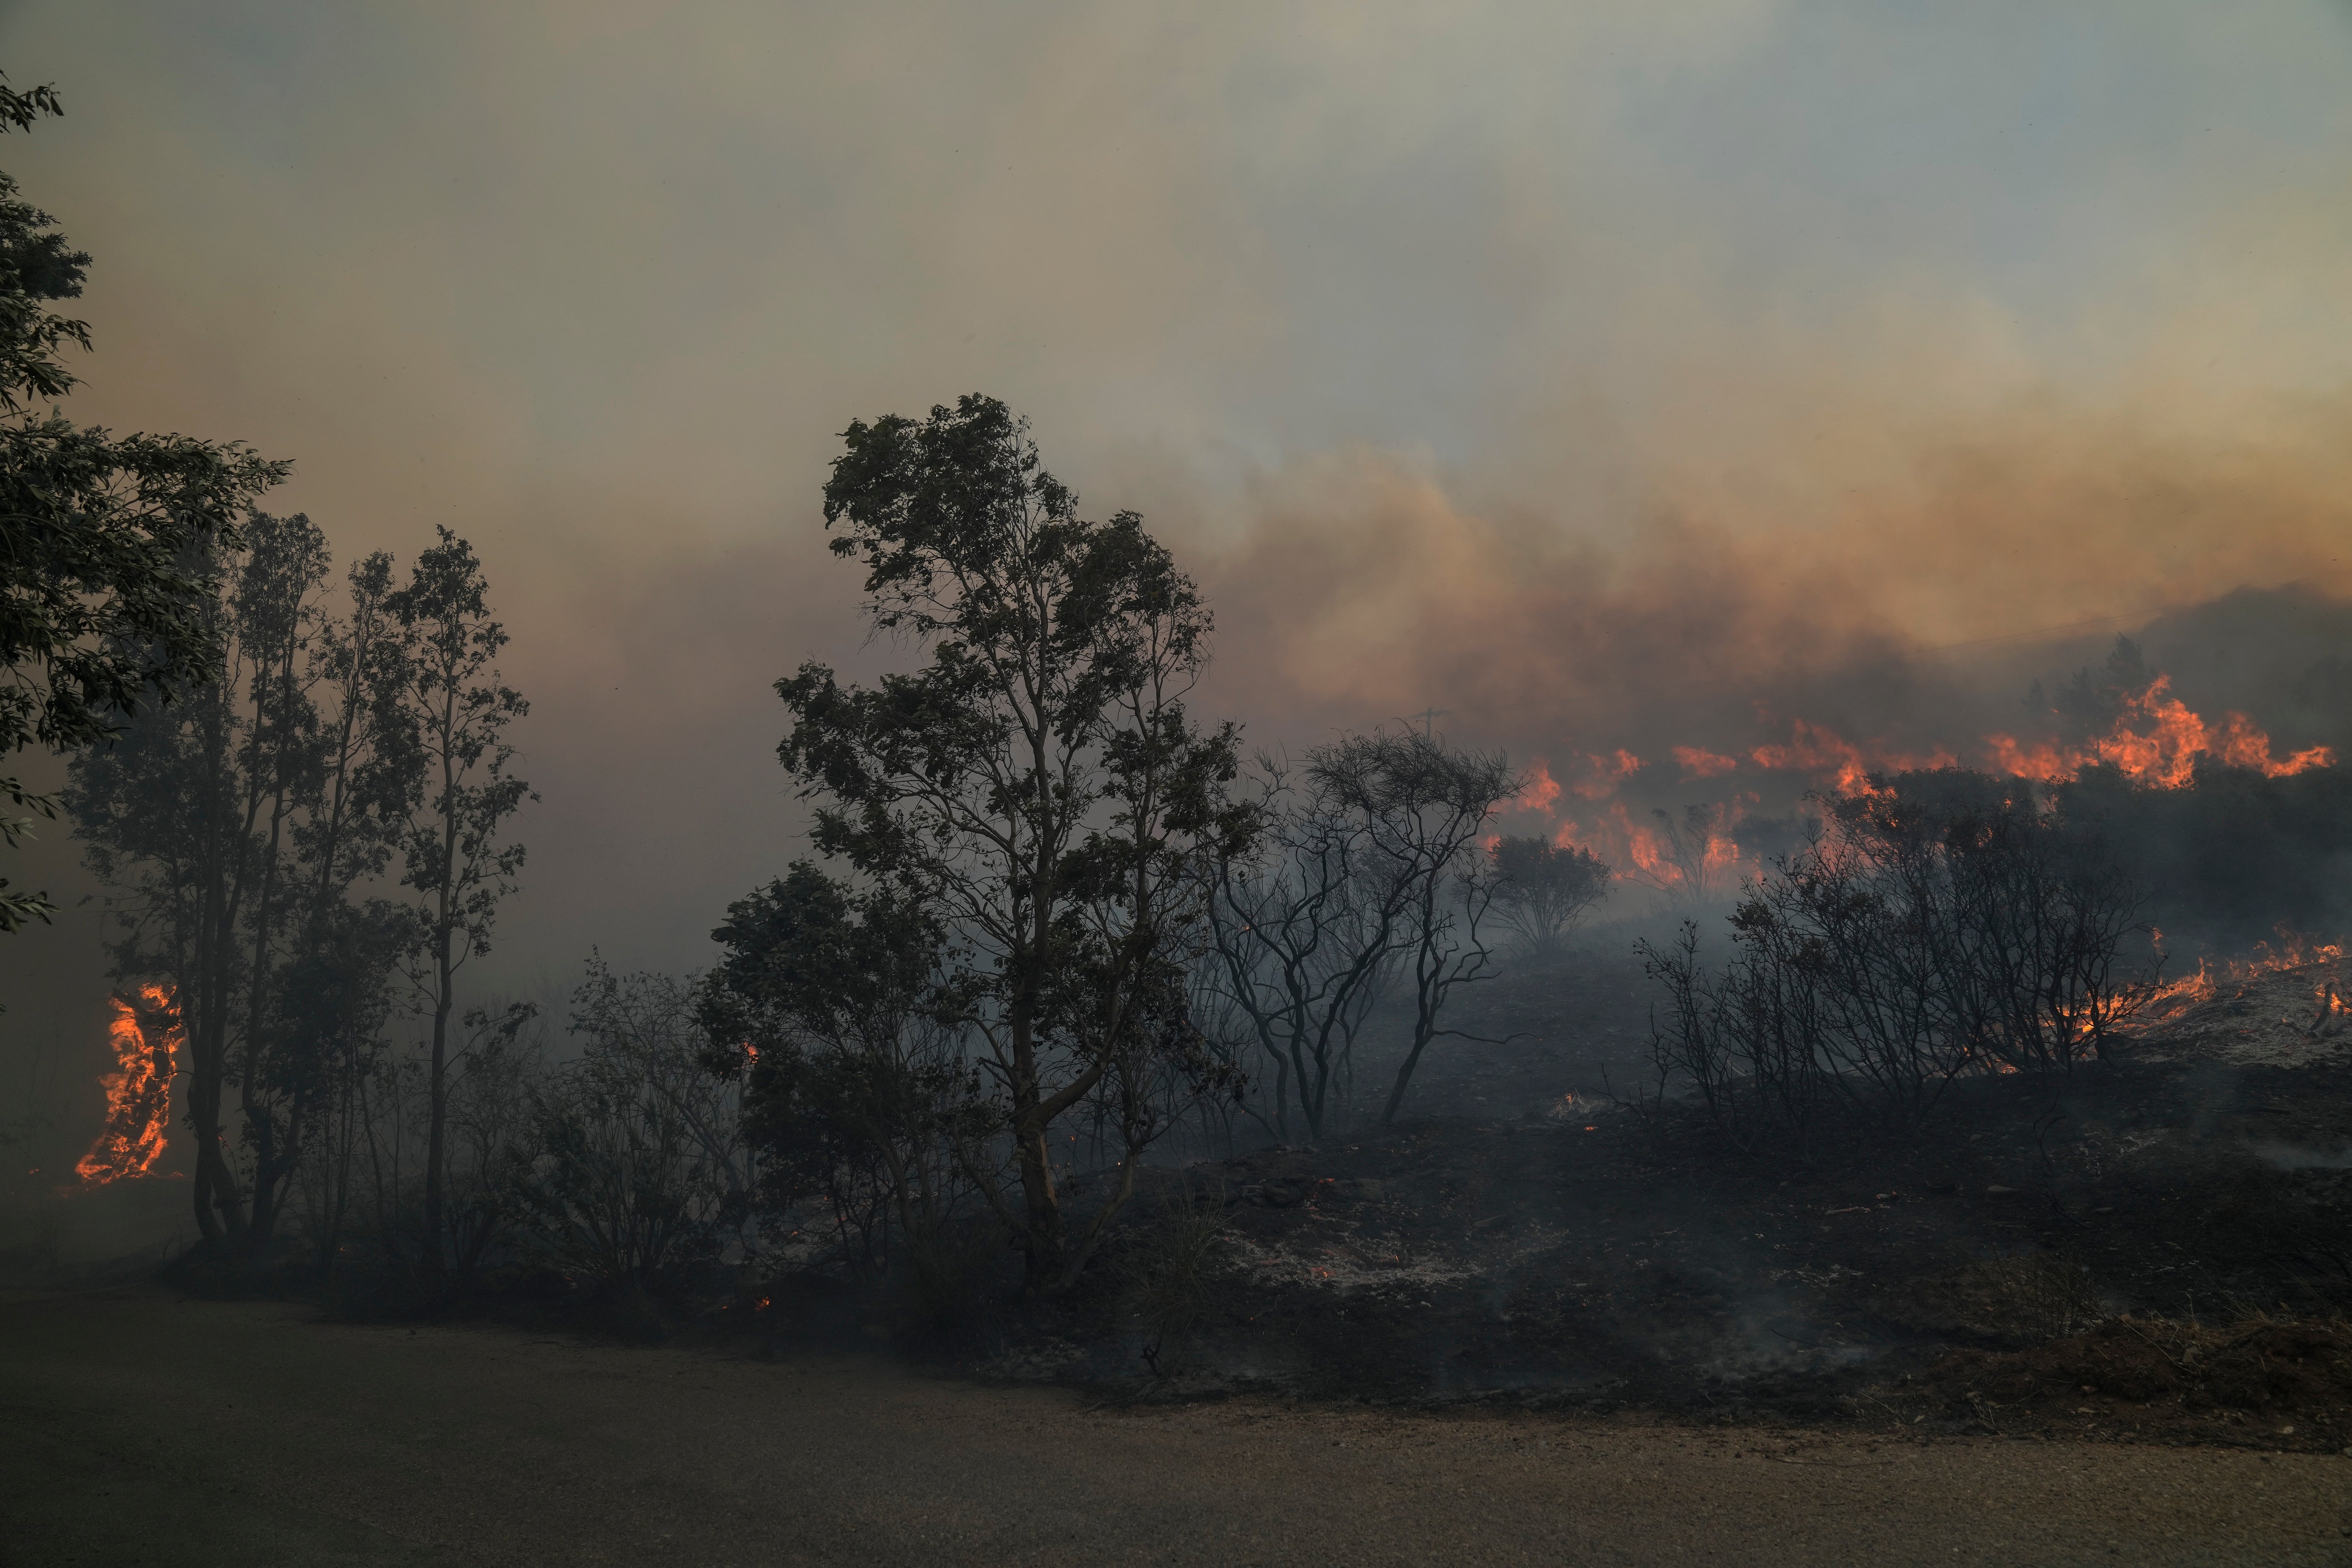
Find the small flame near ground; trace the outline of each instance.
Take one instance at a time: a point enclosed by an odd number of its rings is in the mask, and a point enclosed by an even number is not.
[[[2343,942],[2325,942],[2282,929],[2276,944],[2260,942],[2252,954],[2243,959],[2222,961],[2200,960],[2197,971],[2159,985],[2150,996],[2150,1015],[2156,1022],[2169,1021],[2196,1005],[2216,998],[2225,987],[2238,987],[2264,975],[2316,964],[2339,965],[2345,951]],[[2314,985],[2318,1013],[2314,1027],[2343,1017],[2349,1012],[2335,976],[2323,974]],[[2155,934],[2160,947],[2161,931]]]
[[[182,1033],[174,995],[167,987],[143,986],[136,998],[110,997],[115,1016],[108,1029],[117,1060],[117,1070],[100,1078],[107,1102],[106,1121],[96,1141],[74,1168],[86,1184],[93,1187],[147,1174],[164,1151],[170,1123],[171,1089]]]

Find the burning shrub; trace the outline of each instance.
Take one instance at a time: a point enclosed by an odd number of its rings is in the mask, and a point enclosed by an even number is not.
[[[1650,974],[1666,991],[1667,1018],[1654,1031],[1653,1054],[1663,1081],[1686,1082],[1721,1128],[1743,1147],[1770,1137],[1802,1146],[1831,1108],[1899,1125],[1925,1116],[1952,1080],[1967,1071],[2059,1071],[2105,1049],[2107,1035],[2146,1004],[2156,978],[2122,962],[2123,940],[2137,930],[2143,896],[2100,833],[2050,808],[2037,785],[1949,769],[1873,780],[1865,791],[1830,797],[1822,834],[1748,885],[1730,921],[1734,956],[1718,974],[1702,967],[1695,922],[1671,945],[1639,944]]]

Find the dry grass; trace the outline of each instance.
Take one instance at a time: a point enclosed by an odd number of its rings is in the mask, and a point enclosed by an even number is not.
[[[2037,1418],[2032,1412],[2065,1411],[2086,1394],[2126,1402],[2145,1411],[2170,1408],[2187,1416],[2199,1412],[2239,1412],[2302,1419],[2307,1438],[2336,1429],[2352,1401],[2352,1327],[2337,1321],[2252,1314],[2225,1324],[2124,1316],[2107,1319],[2091,1329],[2020,1352],[1964,1351],[1948,1353],[1922,1380],[1974,1410],[1989,1426]]]
[[[2010,1344],[2032,1345],[2058,1340],[2090,1328],[2105,1316],[2088,1272],[2079,1259],[2064,1252],[2038,1251],[1970,1262],[1958,1271],[1952,1288],[1964,1310],[1963,1318],[1990,1336]]]
[[[1144,1334],[1146,1361],[1164,1375],[1161,1360],[1169,1342],[1187,1336],[1206,1313],[1213,1299],[1215,1282],[1230,1265],[1231,1236],[1225,1217],[1225,1196],[1222,1189],[1202,1194],[1188,1193],[1171,1201],[1119,1252],[1117,1263],[1121,1288],[1120,1305]]]

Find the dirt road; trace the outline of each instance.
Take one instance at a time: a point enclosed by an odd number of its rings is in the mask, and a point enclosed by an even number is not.
[[[877,1359],[741,1362],[702,1352],[607,1348],[483,1330],[325,1325],[286,1305],[192,1302],[147,1289],[0,1300],[0,1555],[9,1568],[315,1564],[1255,1563],[2213,1564],[2352,1563],[2352,1458],[1986,1440],[1922,1444],[1543,1417],[1433,1418],[1227,1405],[1140,1412],[1093,1410],[1065,1392],[983,1388],[926,1377]]]

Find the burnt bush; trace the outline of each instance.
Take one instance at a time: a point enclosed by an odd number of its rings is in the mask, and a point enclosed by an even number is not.
[[[1745,888],[1729,921],[1732,956],[1717,971],[1703,964],[1696,922],[1670,944],[1639,943],[1650,976],[1664,992],[1651,1046],[1662,1084],[1687,1087],[1724,1134],[1743,1149],[1775,1143],[1804,1155],[1822,1131],[1860,1122],[1916,1125],[1960,1076],[1981,1071],[2061,1072],[2105,1051],[2110,1033],[2144,1004],[2156,973],[2125,955],[2131,937],[2144,935],[2143,890],[2098,825],[2068,814],[2042,786],[1953,769],[1874,778],[1864,791],[1826,797],[1821,830]]]
[[[2198,1184],[2198,1213],[2216,1260],[2241,1268],[2262,1268],[2315,1296],[2339,1305],[2352,1299],[2352,1208],[2345,1204],[2339,1172],[2322,1169],[2284,1171],[2252,1163],[2213,1172]]]
[[[1226,1196],[1221,1189],[1196,1195],[1188,1189],[1126,1239],[1115,1256],[1120,1304],[1143,1338],[1142,1358],[1155,1373],[1165,1376],[1174,1372],[1170,1343],[1185,1340],[1213,1308],[1220,1280],[1231,1267],[1231,1229],[1226,1215]]]

